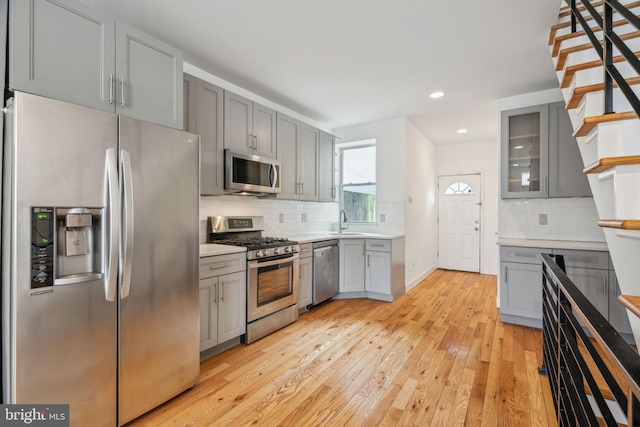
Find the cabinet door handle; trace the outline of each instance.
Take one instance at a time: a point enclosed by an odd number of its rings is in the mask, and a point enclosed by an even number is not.
[[[257,142],[257,135],[253,135],[253,149],[256,150],[257,150],[258,147]]]
[[[549,177],[545,176],[544,181],[544,192],[545,194],[548,193],[548,178]]]
[[[607,295],[606,294],[608,293],[607,280],[607,276],[605,275],[603,275],[603,294]]]
[[[220,263],[216,264],[212,264],[209,268],[211,270],[213,270],[221,268],[225,268],[229,267],[229,264],[227,263]]]
[[[303,182],[299,185],[301,185],[301,189],[300,194],[303,195],[304,193],[304,184]]]
[[[125,107],[126,104],[125,99],[125,80],[123,76],[121,79],[121,107]]]
[[[223,280],[220,284],[220,301],[223,302],[224,302],[224,287],[225,283]]]
[[[218,286],[217,282],[214,286],[214,302],[217,306],[218,302]]]
[[[508,284],[508,268],[505,264],[505,275],[504,273],[505,278],[504,280],[506,284],[507,282]]]
[[[370,265],[370,256],[371,255],[367,254],[367,267],[371,266]]]
[[[114,78],[113,74],[110,74],[109,79],[109,96],[108,100],[109,104],[113,104],[113,100],[114,82]]]

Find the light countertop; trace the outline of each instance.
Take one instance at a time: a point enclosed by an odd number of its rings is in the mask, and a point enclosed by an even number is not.
[[[244,247],[229,245],[225,245],[209,243],[200,244],[200,257],[204,257],[211,256],[246,252],[246,248]]]
[[[554,249],[568,249],[583,250],[604,251],[608,251],[608,246],[606,242],[580,241],[549,240],[537,239],[510,238],[499,238],[497,244],[503,246],[536,247]]]

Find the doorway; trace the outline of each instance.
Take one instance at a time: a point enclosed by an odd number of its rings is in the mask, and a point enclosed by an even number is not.
[[[438,176],[438,251],[437,260],[438,268],[472,272],[480,272],[480,246],[481,220],[480,216],[481,208],[481,174],[467,174],[463,175]]]

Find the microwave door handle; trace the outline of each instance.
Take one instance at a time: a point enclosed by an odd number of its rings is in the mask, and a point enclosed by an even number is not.
[[[278,176],[277,169],[274,163],[272,163],[270,167],[270,185],[272,189],[276,187],[277,183]]]

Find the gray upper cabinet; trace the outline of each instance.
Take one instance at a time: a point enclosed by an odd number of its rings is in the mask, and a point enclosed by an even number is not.
[[[116,21],[116,53],[115,96],[116,112],[137,119],[161,124],[179,129],[183,129],[183,96],[182,92],[183,84],[183,60],[181,51],[132,27],[121,21]]]
[[[277,157],[281,164],[281,172],[280,176],[281,192],[277,197],[283,199],[289,199],[313,201],[318,201],[318,165],[317,161],[319,141],[319,129],[277,112],[277,132],[278,148]]]
[[[319,137],[318,162],[318,201],[325,202],[331,202],[335,201],[336,194],[335,177],[335,136],[320,130]]]
[[[501,112],[501,198],[531,198],[592,196],[588,181],[582,170],[582,160],[576,140],[572,135],[572,128],[568,114],[562,102],[552,103]]]
[[[15,0],[10,2],[9,67],[9,88],[36,94],[107,111],[113,111],[131,117],[178,128],[183,128],[182,93],[182,52],[123,23],[117,21],[111,16],[95,10],[75,0]]]
[[[224,92],[222,88],[192,76],[185,74],[184,82],[185,92],[184,102],[186,111],[185,118],[185,130],[198,134],[201,138],[200,161],[200,195],[220,195],[224,192],[223,169],[223,104]]]
[[[276,111],[231,92],[224,91],[224,148],[244,153],[248,153],[272,158],[276,158]]]
[[[549,197],[591,197],[592,194],[587,176],[583,172],[584,166],[579,147],[573,135],[573,128],[563,102],[549,104]]]

